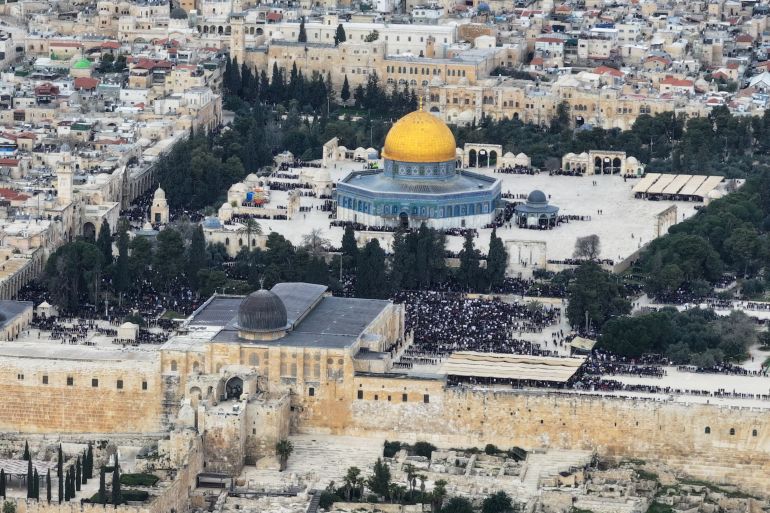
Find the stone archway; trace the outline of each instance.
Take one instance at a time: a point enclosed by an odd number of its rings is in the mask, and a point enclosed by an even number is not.
[[[399,223],[401,228],[405,228],[405,229],[409,227],[409,218],[407,213],[402,211],[399,215]]]
[[[86,239],[91,240],[95,240],[96,234],[96,230],[95,225],[91,222],[86,222],[83,226],[83,235]]]
[[[477,153],[475,149],[471,149],[468,154],[468,163],[469,167],[477,167]]]
[[[240,399],[240,397],[243,393],[243,380],[239,377],[235,376],[228,380],[225,386],[225,399]]]

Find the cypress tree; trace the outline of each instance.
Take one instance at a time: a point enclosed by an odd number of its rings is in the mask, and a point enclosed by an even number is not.
[[[51,480],[51,478],[50,467],[47,472],[46,481],[46,491],[47,501],[50,505],[52,499]]]
[[[496,232],[496,228],[493,228],[490,239],[486,271],[488,283],[491,288],[502,285],[505,277],[505,271],[507,264],[508,255],[503,242],[501,238],[497,237]]]
[[[335,35],[334,39],[334,43],[336,47],[338,44],[346,41],[346,34],[342,24],[338,24]]]
[[[34,474],[33,491],[33,498],[39,500],[39,475],[37,469],[35,469],[33,473]]]
[[[28,443],[29,442],[25,441],[25,446],[23,454],[23,460],[30,460],[30,453]]]
[[[462,251],[459,253],[460,266],[457,273],[458,282],[467,290],[475,290],[477,286],[480,266],[480,262],[479,253],[474,244],[474,237],[473,232],[469,230],[466,233]]]
[[[64,501],[64,482],[63,459],[63,453],[62,448],[60,443],[58,454],[58,461],[57,465],[58,483],[58,502],[61,503]]]
[[[70,492],[70,469],[67,469],[66,474],[64,480],[64,499],[65,501],[69,501],[71,497]]]
[[[120,477],[120,473],[119,466],[117,459],[117,452],[115,458],[115,465],[113,470],[112,487],[112,504],[117,505],[121,503]]]
[[[0,469],[0,494],[4,499],[6,496],[6,478],[5,474],[4,469]]]
[[[96,243],[104,258],[104,266],[107,267],[113,263],[112,242],[112,236],[110,227],[108,223],[105,221],[101,223],[97,238]]]
[[[80,456],[78,456],[76,462],[75,483],[75,487],[76,491],[81,491],[82,473],[81,464],[81,460]]]
[[[340,98],[341,98],[343,102],[347,102],[350,98],[351,94],[350,92],[350,88],[347,75],[345,75],[344,78],[343,84],[341,89]]]
[[[33,468],[31,459],[28,459],[27,474],[27,498],[33,498],[34,496],[33,472]]]
[[[107,499],[106,493],[105,476],[105,471],[103,466],[100,470],[100,479],[98,495],[98,502],[101,504],[105,504]]]
[[[307,36],[305,26],[305,21],[304,17],[302,17],[299,30],[298,38],[298,42],[302,43],[306,43],[307,41]]]
[[[341,247],[343,255],[349,263],[350,261],[354,267],[358,255],[358,249],[355,237],[355,232],[352,224],[346,224],[342,240],[342,245]]]
[[[93,450],[92,445],[89,441],[87,452],[87,476],[89,479],[93,478],[93,466],[94,462],[93,457]]]

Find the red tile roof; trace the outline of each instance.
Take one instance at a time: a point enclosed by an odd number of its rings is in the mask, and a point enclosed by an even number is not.
[[[22,201],[28,199],[30,196],[8,188],[0,188],[0,197],[12,201]],[[0,159],[1,160],[5,160],[7,159]]]
[[[88,90],[92,90],[96,88],[100,82],[99,80],[94,78],[88,77],[79,77],[74,79],[74,87],[78,90],[83,89]]]
[[[106,49],[119,49],[121,45],[116,41],[107,41],[103,43],[102,42],[101,48]]]
[[[606,66],[599,66],[593,70],[593,72],[600,75],[607,74],[614,76],[619,78],[624,76],[623,72],[614,68]]]
[[[661,85],[669,85],[679,87],[693,87],[693,81],[684,79],[679,79],[669,76],[660,81]]]

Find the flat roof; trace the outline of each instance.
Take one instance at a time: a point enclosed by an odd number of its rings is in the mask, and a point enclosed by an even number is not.
[[[215,295],[206,302],[193,313],[188,323],[189,326],[224,326],[228,324],[237,313],[239,307],[246,296],[235,296]]]
[[[452,354],[442,365],[439,372],[446,375],[524,380],[534,380],[564,383],[569,380],[583,363],[586,358],[566,358],[478,352],[472,351],[460,351]]]
[[[0,300],[0,313],[3,317],[0,321],[0,327],[3,327],[9,323],[18,316],[28,309],[34,308],[33,303],[28,301]]]

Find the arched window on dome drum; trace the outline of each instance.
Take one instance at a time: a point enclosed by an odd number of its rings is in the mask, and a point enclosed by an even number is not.
[[[475,205],[471,204],[468,208],[468,214],[471,215],[475,215]]]
[[[389,215],[390,213],[390,207],[389,205],[385,205],[384,208],[384,213],[385,215]]]
[[[427,211],[426,207],[421,207],[420,210],[420,215],[424,217],[427,216]]]
[[[461,214],[461,210],[459,205],[455,205],[454,208],[454,215],[455,217],[459,217]]]
[[[439,218],[443,218],[444,216],[444,207],[439,207],[438,212],[438,216]]]

